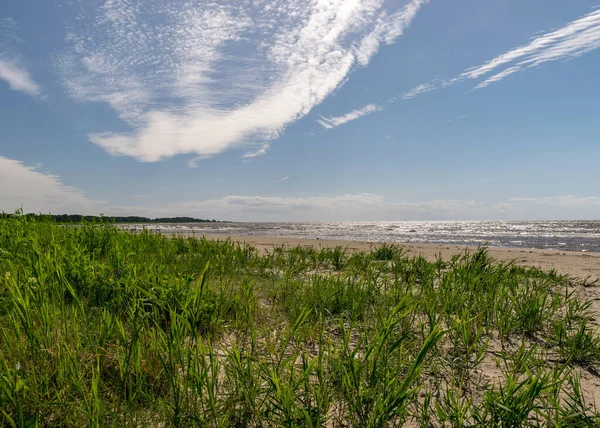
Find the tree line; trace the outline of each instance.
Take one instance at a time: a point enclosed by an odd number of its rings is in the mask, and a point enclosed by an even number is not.
[[[22,216],[30,219],[34,219],[40,221],[53,221],[59,223],[103,222],[124,223],[194,223],[217,222],[217,220],[201,219],[190,217],[169,217],[151,218],[139,216],[106,216],[102,214],[98,216],[74,214],[42,214],[30,213],[24,214],[18,210],[15,214],[0,213],[0,218],[4,219],[15,216]]]

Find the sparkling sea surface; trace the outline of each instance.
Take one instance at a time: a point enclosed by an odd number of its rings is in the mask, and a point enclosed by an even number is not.
[[[266,236],[328,239],[379,242],[453,244],[456,245],[478,245],[485,244],[496,247],[513,247],[592,252],[600,252],[600,220],[593,221],[443,221],[365,222],[283,223],[261,223],[231,222],[168,224],[120,225],[124,229],[139,229],[143,226],[150,230],[171,234],[216,234],[246,236]]]

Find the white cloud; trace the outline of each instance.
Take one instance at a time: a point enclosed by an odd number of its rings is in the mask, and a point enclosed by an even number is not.
[[[426,1],[411,0],[402,8],[387,9],[382,0],[288,0],[239,1],[220,4],[208,2],[191,3],[109,0],[99,9],[87,12],[88,18],[69,25],[69,50],[57,58],[56,65],[70,94],[81,101],[107,102],[133,129],[129,133],[104,132],[90,135],[90,140],[114,155],[127,155],[143,161],[155,161],[178,154],[211,156],[238,145],[253,145],[259,148],[248,153],[248,157],[259,155],[267,150],[268,142],[278,137],[289,124],[303,117],[344,82],[355,64],[366,64],[382,43],[393,43],[403,32]]]
[[[512,219],[516,220],[539,219],[597,219],[600,215],[600,196],[585,197],[572,195],[531,198],[513,198],[505,201],[487,202],[472,200],[440,199],[424,201],[389,201],[382,195],[367,193],[349,194],[328,196],[289,197],[233,195],[215,199],[199,201],[161,203],[157,205],[142,205],[135,202],[128,206],[118,206],[88,198],[77,188],[64,184],[58,175],[39,171],[38,167],[25,165],[17,160],[0,157],[0,211],[11,212],[21,207],[27,212],[99,214],[103,212],[107,215],[141,215],[150,217],[181,216],[246,221],[316,221],[443,220],[459,220]],[[149,199],[147,195],[133,195],[132,199],[141,202]],[[284,177],[277,182],[285,181],[291,177]]]
[[[290,177],[291,176],[286,176],[278,180],[276,180],[276,183],[279,183],[289,179]]]
[[[380,109],[382,108],[374,104],[368,104],[362,108],[354,110],[342,116],[326,118],[322,116],[319,117],[322,118],[317,121],[320,125],[327,129],[331,129],[374,112],[382,110]]]
[[[170,204],[168,210],[160,215],[187,215],[204,218],[214,218],[244,221],[389,221],[412,220],[521,220],[544,219],[591,219],[598,218],[600,214],[600,197],[559,196],[543,198],[515,198],[503,201],[487,202],[472,200],[442,199],[423,201],[389,201],[382,195],[362,193],[323,197],[297,197],[229,196],[220,199]],[[143,214],[152,216],[152,209]]]
[[[12,212],[21,207],[27,212],[58,213],[100,214],[102,208],[101,203],[87,198],[76,188],[63,184],[60,178],[54,174],[39,172],[37,167],[27,166],[20,162],[0,156],[0,210],[7,212]]]
[[[264,155],[270,147],[270,142],[266,142],[261,145],[258,149],[250,152],[245,153],[243,156],[245,158],[250,158],[258,156]]]
[[[367,65],[371,57],[378,51],[381,41],[383,41],[387,44],[391,44],[395,42],[397,38],[403,35],[404,31],[410,24],[422,6],[429,2],[427,0],[413,0],[403,8],[392,13],[383,12],[375,18],[375,25],[372,31],[363,37],[357,49],[357,62],[362,65]]]
[[[571,195],[566,195],[562,196],[556,196],[537,198],[512,198],[508,201],[515,203],[531,206],[556,207],[559,208],[567,208],[575,210],[589,208],[594,208],[598,210],[593,218],[597,218],[600,214],[600,197],[590,196],[592,197],[583,197]]]
[[[41,92],[40,86],[34,81],[29,72],[17,59],[13,58],[9,59],[4,55],[0,55],[0,80],[4,80],[8,85],[11,90],[24,92],[29,95],[34,96],[39,96]]]
[[[39,96],[41,92],[40,86],[34,81],[30,73],[10,45],[17,43],[22,43],[23,41],[17,34],[18,26],[16,21],[10,17],[5,17],[0,19],[0,80],[6,82],[11,90],[23,92],[32,96]]]
[[[383,203],[383,199],[380,195],[364,194],[350,194],[328,197],[313,197],[297,198],[231,195],[220,199],[174,204],[173,209],[213,218],[254,221],[294,221],[345,220],[351,219],[353,215],[359,214],[359,210]]]
[[[418,95],[432,91],[440,88],[446,86],[444,81],[438,79],[431,82],[425,83],[419,85],[407,92],[402,95],[402,99],[406,100],[414,98]],[[393,97],[393,101],[397,100]]]
[[[510,75],[530,69],[551,61],[566,60],[581,56],[593,50],[600,48],[600,10],[595,10],[581,18],[571,22],[559,29],[534,38],[528,43],[508,51],[481,65],[467,69],[459,75],[451,79],[439,79],[417,86],[403,95],[402,99],[410,99],[420,94],[456,84],[461,82],[484,78],[474,88],[479,89],[501,80]]]

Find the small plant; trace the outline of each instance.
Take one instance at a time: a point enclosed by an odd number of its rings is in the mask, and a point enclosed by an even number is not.
[[[483,410],[475,413],[475,421],[486,426],[509,427],[521,427],[527,424],[539,424],[545,408],[542,400],[546,394],[552,394],[562,382],[555,380],[555,374],[551,371],[541,371],[535,374],[528,371],[523,379],[510,375],[506,379],[506,383],[499,386],[498,390],[488,390],[484,398],[485,406]]]
[[[576,325],[571,327],[567,323],[560,321],[555,322],[553,341],[560,354],[565,360],[574,364],[585,365],[592,365],[600,361],[600,338],[597,332],[590,329],[585,320],[580,320]]]
[[[503,350],[501,354],[501,359],[504,365],[504,369],[509,375],[518,376],[542,367],[543,363],[539,356],[538,346],[535,344],[529,345],[524,339],[517,350],[511,353]]]
[[[341,317],[355,321],[364,317],[367,311],[374,303],[377,297],[378,292],[351,278],[328,276],[314,276],[300,288],[294,288],[292,292],[286,295],[284,303],[292,319],[296,318],[300,310],[305,307],[311,308],[313,316],[317,317],[334,318]]]
[[[344,393],[347,398],[351,412],[350,416],[354,424],[358,426],[382,426],[397,421],[402,421],[405,416],[406,408],[415,395],[417,390],[415,383],[419,377],[421,368],[429,351],[433,348],[445,333],[435,330],[426,338],[415,359],[409,367],[404,368],[405,374],[401,377],[397,376],[398,368],[394,362],[396,356],[408,336],[402,335],[396,339],[392,339],[395,328],[408,313],[407,309],[402,302],[391,313],[376,333],[373,339],[362,346],[350,347],[350,337],[346,329],[342,325],[343,343],[343,375],[342,380]]]
[[[371,253],[374,260],[381,261],[390,261],[396,258],[401,257],[403,252],[401,248],[393,244],[384,243],[376,247]]]
[[[472,370],[476,367],[483,361],[489,341],[484,339],[484,333],[482,325],[478,321],[478,317],[468,319],[470,314],[464,310],[460,315],[449,319],[447,324],[450,328],[448,335],[451,343],[451,348],[449,354],[450,362],[452,369],[456,371],[461,384],[468,378]]]
[[[435,403],[435,408],[438,421],[443,424],[447,423],[454,427],[462,427],[472,425],[472,409],[474,405],[472,398],[468,398],[461,388],[458,388],[451,384],[444,392],[442,396]]]
[[[337,246],[332,249],[325,248],[321,250],[320,258],[328,261],[332,267],[336,270],[341,270],[347,262],[347,248]]]
[[[594,404],[587,403],[581,388],[580,377],[573,373],[569,373],[567,384],[563,387],[566,397],[563,401],[558,394],[553,403],[556,410],[553,420],[557,425],[577,427],[598,427],[600,424],[600,414]]]
[[[546,291],[527,282],[513,289],[512,300],[512,305],[515,315],[517,328],[522,332],[530,335],[543,329],[547,321],[551,318],[552,314],[550,304],[550,296]]]

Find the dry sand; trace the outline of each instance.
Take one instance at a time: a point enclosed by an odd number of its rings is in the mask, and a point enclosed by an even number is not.
[[[493,247],[488,249],[490,255],[497,260],[506,261],[514,260],[518,265],[537,267],[546,270],[554,269],[560,274],[565,274],[592,282],[596,281],[600,282],[600,253],[587,253],[571,251],[556,251],[520,248],[505,248]],[[245,243],[256,247],[262,251],[276,247],[294,247],[298,246],[320,248],[332,248],[338,246],[346,247],[350,251],[368,250],[382,243],[355,241],[329,240],[259,236],[204,235],[208,239],[218,239],[223,240],[229,238],[236,242]],[[471,247],[441,244],[401,243],[397,245],[403,248],[408,252],[414,254],[420,254],[427,258],[432,259],[441,254],[442,258],[449,259],[454,255],[463,253],[467,249],[474,251],[477,247]]]

